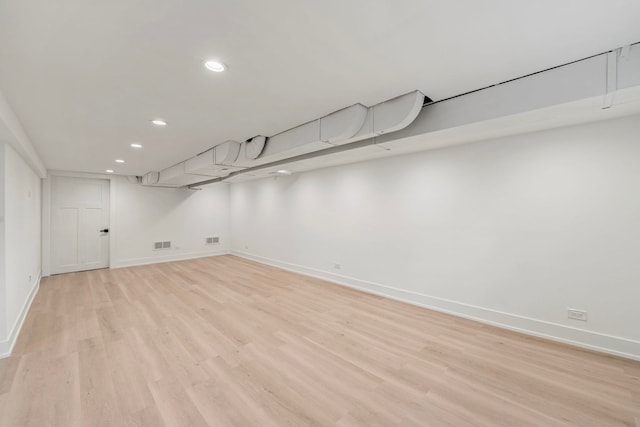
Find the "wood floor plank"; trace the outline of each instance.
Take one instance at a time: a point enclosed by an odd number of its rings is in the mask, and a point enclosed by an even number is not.
[[[126,413],[133,414],[137,413],[154,404],[146,379],[142,373],[141,367],[126,340],[125,339],[105,343],[105,349],[112,381],[114,385],[119,405]],[[127,390],[127,393],[120,393],[119,390]]]
[[[166,425],[171,426],[204,426],[209,425],[187,394],[186,390],[177,379],[173,379],[169,377],[166,377],[161,380],[150,383],[150,388],[156,403],[159,412]]]
[[[17,357],[7,357],[9,358],[0,359],[0,395],[3,395],[11,390],[11,388],[14,383],[14,379],[18,369],[18,365],[21,359]]]
[[[0,360],[0,426],[122,426],[135,427],[214,426],[218,427],[339,426],[467,427],[471,426],[640,427],[640,363],[513,332],[421,308],[231,256],[222,256],[145,266],[67,274],[44,278],[11,357]]]
[[[126,335],[126,340],[130,351],[137,361],[142,373],[148,382],[157,381],[163,378],[166,374],[170,372],[170,368],[166,360],[161,352],[154,343],[152,334],[145,329],[139,328],[132,328]]]
[[[117,394],[125,390],[116,390],[109,371],[108,358],[104,347],[96,346],[91,348],[86,348],[78,353],[80,380],[80,400],[82,411],[82,425],[101,426],[109,426],[116,425],[126,418],[126,412],[119,404]],[[127,393],[131,392],[127,389]]]
[[[123,425],[127,427],[163,427],[167,426],[167,425],[162,418],[156,406],[155,405],[146,408],[133,414],[129,415]]]
[[[80,394],[81,392],[79,370],[79,361],[77,352],[73,352],[55,359],[50,363],[43,388],[40,392],[40,397],[45,403],[43,410],[43,416],[47,421],[48,425],[73,427],[82,425],[81,404]]]

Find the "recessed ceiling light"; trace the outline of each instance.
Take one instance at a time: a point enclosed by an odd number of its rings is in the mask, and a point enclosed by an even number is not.
[[[121,159],[116,159],[115,162],[118,163],[125,163],[125,161]]]
[[[114,173],[114,170],[108,169],[105,171],[108,173]]]
[[[157,126],[166,126],[167,124],[167,122],[161,119],[155,119],[151,121],[152,123],[153,124]]]
[[[278,170],[276,173],[283,175],[291,175],[292,173],[292,172],[288,170],[284,170],[284,169],[282,170]]]
[[[139,149],[143,147],[141,144],[136,143],[132,143],[131,145],[130,143],[130,147],[137,149]]]
[[[218,73],[223,72],[226,68],[224,64],[218,61],[213,60],[209,60],[204,63],[205,68],[206,68],[211,71]]]

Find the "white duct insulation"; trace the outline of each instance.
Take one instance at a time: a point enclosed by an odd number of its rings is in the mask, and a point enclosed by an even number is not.
[[[237,159],[234,164],[235,166],[242,167],[250,167],[253,163],[259,156],[262,152],[265,146],[268,137],[262,136],[257,136],[241,144],[240,148],[240,152]]]
[[[476,91],[426,105],[415,120],[409,125],[392,133],[380,134],[376,137],[251,169],[226,177],[223,182],[239,182],[273,176],[279,169],[285,169],[293,173],[401,154],[415,152],[570,125],[608,119],[640,113],[640,43]]]
[[[426,97],[420,92],[416,91],[367,108],[359,103],[270,137],[257,136],[245,142],[227,141],[199,155],[158,172],[150,172],[143,177],[142,184],[152,186],[180,187],[204,181],[213,178],[224,178],[235,172],[250,168],[348,143],[399,130],[407,126],[417,117]]]
[[[338,145],[342,145],[388,133],[394,132],[404,128],[414,121],[423,106],[425,96],[418,90],[381,103],[368,108],[360,104],[356,104],[313,121],[273,136],[269,139],[263,152],[250,167],[254,167],[317,151]]]
[[[234,171],[242,170],[242,167],[234,166],[234,163],[239,156],[241,144],[235,141],[227,141],[203,153],[184,162],[184,173],[189,174],[211,176],[217,177],[221,176],[225,176]]]
[[[147,173],[141,177],[141,183],[142,185],[151,186],[158,184],[159,174],[159,172],[149,172]]]
[[[357,104],[273,136],[265,141],[258,139],[256,147],[251,140],[240,145],[240,154],[233,164],[238,170],[202,180],[202,175],[194,178],[192,187],[219,181],[238,182],[271,176],[279,169],[299,172],[387,156],[420,151],[500,137],[640,113],[640,44],[629,46],[475,91],[423,106],[425,95],[416,91],[368,108]]]

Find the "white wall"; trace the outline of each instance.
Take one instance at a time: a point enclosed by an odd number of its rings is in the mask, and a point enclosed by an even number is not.
[[[70,172],[50,171],[50,175],[69,176],[81,178],[110,179],[110,267],[114,268],[224,254],[230,250],[229,226],[229,185],[211,186],[202,190],[197,190],[149,187],[130,183],[126,177],[120,176]],[[51,247],[51,178],[44,179],[43,192],[43,275],[50,275]],[[153,243],[157,241],[172,241],[171,250],[153,250]],[[216,245],[205,245],[205,237],[219,237],[220,243]]]
[[[7,317],[5,313],[6,309],[6,284],[5,241],[5,194],[5,158],[6,144],[0,142],[0,347],[5,343],[7,335],[6,321]],[[0,357],[5,352],[1,347],[0,349]]]
[[[141,264],[225,253],[230,249],[229,228],[229,185],[210,186],[200,191],[184,189],[152,188],[130,183],[123,177],[118,177],[116,184],[116,220],[111,224],[116,233],[114,257],[110,266],[115,267]],[[154,241],[171,241],[173,248],[169,250],[153,250]],[[220,241],[219,245],[205,245],[205,237],[219,236]]]
[[[434,308],[532,333],[625,355],[640,359],[640,261],[640,116],[559,129],[270,179],[232,185],[230,202],[233,249],[238,254]],[[588,322],[567,319],[567,307],[588,310]]]
[[[22,158],[8,145],[4,145],[4,152],[4,270],[4,293],[5,303],[3,307],[6,322],[0,350],[0,354],[5,353],[12,345],[31,301],[36,292],[40,277],[41,265],[40,251],[41,247],[41,180]]]

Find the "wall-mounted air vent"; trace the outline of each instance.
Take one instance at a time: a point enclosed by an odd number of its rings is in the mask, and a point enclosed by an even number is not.
[[[214,245],[219,243],[219,237],[206,237],[206,239],[205,240],[207,245]]]
[[[162,241],[158,242],[154,242],[154,250],[170,249],[171,247],[171,241]]]

